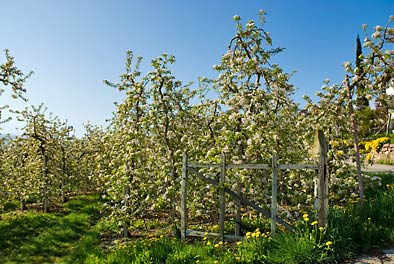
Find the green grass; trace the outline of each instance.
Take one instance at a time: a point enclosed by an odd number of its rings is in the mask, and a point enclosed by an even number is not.
[[[313,211],[308,214],[308,220],[301,219],[294,223],[295,232],[282,232],[273,237],[269,236],[268,228],[269,222],[256,218],[243,220],[245,227],[255,232],[246,232],[247,239],[240,243],[218,243],[217,239],[208,238],[182,243],[178,240],[167,236],[163,232],[165,223],[156,219],[136,220],[131,228],[141,230],[150,235],[156,229],[155,235],[129,240],[117,239],[118,227],[116,222],[108,220],[100,214],[99,197],[94,195],[76,197],[65,204],[63,213],[46,213],[13,211],[1,215],[0,228],[0,263],[149,263],[270,263],[274,264],[285,263],[339,263],[369,249],[394,243],[394,228],[392,224],[394,217],[394,175],[380,175],[382,179],[382,187],[366,190],[367,202],[363,208],[358,204],[330,207],[328,228],[319,229]],[[103,237],[110,237],[105,247],[101,246]]]
[[[394,216],[394,175],[388,174],[384,174],[378,175],[374,175],[382,177],[382,186],[377,189],[371,189],[366,191],[366,195],[367,201],[362,208],[358,203],[348,205],[344,207],[335,207],[330,209],[329,214],[330,235],[335,242],[335,255],[337,259],[350,258],[361,252],[366,252],[372,248],[388,246],[394,244],[394,228],[393,224]]]
[[[202,242],[195,242],[191,244],[182,243],[178,240],[164,237],[162,238],[153,238],[141,239],[127,242],[123,241],[114,246],[108,253],[96,255],[92,254],[86,259],[85,263],[128,264],[156,263],[171,264],[204,263],[235,263],[234,254],[230,253],[234,250],[230,245],[222,245],[219,247],[215,247],[214,244],[207,245]]]
[[[35,212],[24,212],[3,214],[0,223],[0,263],[69,263],[73,262],[82,263],[85,257],[84,252],[100,251],[97,247],[99,243],[99,233],[92,228],[100,217],[97,207],[97,196],[81,196],[76,199],[69,201],[65,206],[65,213],[54,213],[46,214]]]

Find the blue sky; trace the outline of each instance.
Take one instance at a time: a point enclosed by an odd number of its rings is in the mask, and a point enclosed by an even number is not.
[[[129,0],[0,0],[0,50],[9,49],[18,66],[26,72],[33,70],[34,74],[27,82],[29,104],[37,105],[44,102],[48,110],[75,127],[77,136],[83,134],[83,123],[89,122],[93,124],[105,126],[105,120],[111,117],[114,110],[113,102],[122,100],[123,95],[114,89],[103,85],[103,80],[117,81],[123,71],[126,50],[130,49],[136,54],[144,57],[143,70],[148,70],[150,60],[165,52],[175,55],[177,62],[172,69],[175,76],[183,82],[196,81],[199,76],[213,76],[212,65],[218,63],[235,31],[234,15],[240,15],[244,23],[251,18],[257,20],[258,11],[264,9],[267,13],[267,22],[264,29],[270,32],[273,39],[273,45],[287,48],[283,53],[275,57],[274,61],[288,72],[297,71],[291,81],[298,89],[294,99],[302,104],[301,95],[306,94],[312,96],[321,88],[323,80],[328,78],[333,82],[340,82],[344,74],[341,63],[354,60],[356,34],[363,36],[361,25],[365,23],[372,27],[378,24],[385,25],[389,16],[394,13],[394,0],[388,0],[242,0],[188,0],[147,0],[141,1]],[[22,126],[13,121],[2,125],[3,132],[16,133],[15,127]],[[14,107],[21,108],[27,105],[20,102],[12,102],[8,97],[2,96],[0,104],[8,103]]]

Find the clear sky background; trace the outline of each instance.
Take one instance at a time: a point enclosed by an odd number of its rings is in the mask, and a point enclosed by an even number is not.
[[[75,127],[77,136],[84,134],[83,123],[89,122],[96,125],[106,126],[105,120],[111,117],[115,108],[113,102],[122,100],[123,96],[117,90],[104,85],[103,80],[117,81],[124,68],[125,54],[128,49],[144,57],[143,71],[149,70],[150,60],[165,52],[176,56],[177,61],[173,68],[173,74],[182,82],[196,81],[199,76],[215,76],[211,66],[218,63],[235,31],[234,15],[240,15],[244,24],[249,19],[258,20],[257,13],[263,8],[267,13],[267,22],[264,29],[272,34],[273,44],[287,49],[273,60],[288,72],[297,71],[291,81],[298,89],[294,99],[302,105],[302,94],[312,96],[321,88],[323,80],[327,78],[334,82],[340,82],[344,75],[342,62],[355,60],[355,40],[358,33],[363,40],[362,24],[368,24],[371,32],[374,25],[385,25],[390,14],[394,14],[394,0],[209,0],[13,0],[0,0],[0,50],[9,49],[18,66],[26,72],[33,70],[35,74],[26,82],[28,104],[37,105],[44,102],[48,110]],[[2,133],[18,133],[15,128],[19,126],[16,120],[2,125]],[[19,102],[11,102],[10,97],[1,96],[0,104],[8,103],[20,109],[28,105]],[[4,52],[0,57],[4,63]]]

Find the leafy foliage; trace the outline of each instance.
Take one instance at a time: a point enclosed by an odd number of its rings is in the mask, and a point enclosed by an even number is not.
[[[26,76],[15,64],[14,58],[10,55],[9,50],[5,49],[5,62],[0,65],[0,97],[6,91],[5,89],[9,87],[11,88],[11,97],[15,99],[19,98],[26,101],[26,99],[24,96],[26,89],[24,85],[26,81],[34,72],[30,72]],[[10,120],[10,118],[5,120],[1,120],[1,115],[3,111],[10,107],[7,105],[2,105],[0,108],[0,123],[5,122]]]

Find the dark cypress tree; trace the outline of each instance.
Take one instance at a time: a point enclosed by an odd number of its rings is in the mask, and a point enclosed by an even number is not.
[[[360,82],[357,86],[356,95],[356,106],[358,110],[362,110],[368,107],[369,107],[369,102],[367,98],[365,97],[364,92],[364,88]],[[362,47],[359,35],[357,35],[356,42],[356,62],[355,60],[356,66],[356,74],[358,75],[362,75],[363,69],[361,64],[361,60],[360,55],[362,55]]]
[[[361,42],[359,36],[360,35],[357,35],[356,42],[356,67],[360,67],[361,59],[360,60],[360,55],[362,55],[362,49]]]

